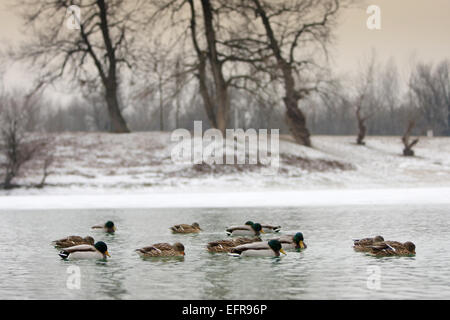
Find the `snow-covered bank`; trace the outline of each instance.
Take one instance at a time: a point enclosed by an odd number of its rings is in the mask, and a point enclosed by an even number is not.
[[[138,132],[136,133],[117,135],[105,133],[69,133],[55,134],[53,141],[54,153],[54,161],[50,169],[51,174],[47,180],[48,185],[42,189],[22,188],[9,191],[0,190],[0,202],[7,200],[2,196],[39,195],[126,195],[130,199],[137,194],[152,195],[161,192],[173,193],[238,192],[294,191],[338,189],[446,188],[450,188],[450,138],[441,137],[431,138],[421,137],[419,144],[415,147],[416,157],[403,157],[400,137],[367,137],[365,147],[354,144],[355,136],[312,136],[313,148],[307,148],[293,143],[291,138],[286,136],[280,137],[280,168],[274,175],[262,174],[260,165],[220,165],[212,166],[174,163],[171,158],[171,151],[176,142],[172,142],[170,132]],[[25,170],[26,176],[21,177],[16,181],[21,184],[31,184],[41,181],[42,167],[38,164]]]
[[[65,209],[119,209],[142,208],[178,208],[191,207],[195,208],[224,207],[281,207],[314,206],[365,205],[386,205],[405,204],[409,205],[422,204],[440,204],[450,205],[450,188],[422,188],[402,189],[397,189],[323,190],[262,192],[188,193],[160,193],[129,195],[51,195],[17,196],[3,197],[0,202],[0,210],[30,210]]]

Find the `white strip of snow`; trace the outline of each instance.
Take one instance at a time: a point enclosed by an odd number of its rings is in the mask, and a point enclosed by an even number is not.
[[[278,191],[252,192],[236,192],[164,193],[132,194],[68,195],[48,195],[6,196],[0,197],[0,210],[36,210],[59,209],[115,209],[138,208],[181,208],[185,207],[200,208],[255,207],[283,207],[361,205],[385,205],[404,204],[408,205],[421,204],[450,204],[450,188],[406,188],[404,189],[367,189],[351,190],[347,189],[333,190]]]

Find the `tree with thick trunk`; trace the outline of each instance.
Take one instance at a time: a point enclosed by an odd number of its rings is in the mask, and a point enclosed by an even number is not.
[[[261,0],[252,0],[244,2],[237,1],[235,10],[239,11],[249,26],[241,36],[235,39],[230,45],[236,51],[234,60],[251,63],[258,74],[265,74],[271,82],[275,80],[281,83],[284,90],[284,96],[283,100],[286,110],[286,121],[296,142],[306,146],[311,146],[310,133],[307,127],[305,115],[299,107],[299,102],[312,92],[318,90],[319,77],[321,66],[318,60],[321,52],[325,53],[325,60],[327,52],[326,48],[331,33],[331,29],[340,6],[340,0],[313,1],[298,0],[287,2],[277,2]],[[255,16],[260,23],[255,23]],[[249,56],[250,52],[255,56]]]
[[[215,28],[213,21],[214,11],[210,0],[201,0],[202,13],[204,25],[204,36],[206,44],[206,50],[202,50],[197,39],[198,35],[196,18],[197,14],[194,0],[188,0],[190,6],[191,18],[190,28],[193,45],[198,58],[197,75],[200,87],[200,93],[203,99],[206,112],[211,125],[224,133],[228,123],[230,104],[228,90],[229,82],[225,80],[223,69],[224,61],[219,58]],[[212,82],[214,86],[213,90],[208,90],[208,74],[207,76],[208,64],[212,74]]]
[[[122,64],[130,68],[134,60],[132,35],[130,35],[146,2],[141,0],[126,1],[116,0],[107,1],[103,0],[85,1],[77,2],[80,14],[77,14],[77,10],[72,1],[62,0],[41,1],[37,0],[23,0],[23,17],[26,23],[35,32],[35,36],[22,49],[17,57],[27,59],[42,72],[41,81],[51,83],[62,77],[70,70],[75,81],[92,86],[100,86],[104,95],[110,120],[110,131],[116,133],[123,133],[130,132],[123,117],[119,100],[120,71]],[[68,18],[73,22],[71,28],[67,28]]]

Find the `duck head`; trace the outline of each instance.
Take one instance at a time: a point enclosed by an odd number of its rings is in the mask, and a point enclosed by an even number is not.
[[[247,221],[246,223],[245,221],[245,225],[247,225],[251,226],[255,223],[252,221]]]
[[[305,247],[303,234],[300,232],[299,232],[294,235],[293,240],[296,245],[296,249],[304,249]]]
[[[281,245],[280,241],[276,240],[270,240],[268,243],[269,247],[275,252],[278,257],[280,252],[284,254],[286,254],[286,252],[282,249],[282,245]]]
[[[373,238],[374,242],[383,242],[384,240],[384,238],[383,237],[378,235],[379,236],[377,236]]]
[[[415,249],[415,244],[409,241],[403,244],[406,249],[410,252],[412,253],[410,254],[416,254]]]
[[[254,230],[257,235],[260,233],[265,233],[262,228],[261,224],[257,223],[253,223],[255,224],[250,225],[253,230]]]
[[[178,242],[176,243],[174,243],[173,247],[175,251],[182,253],[183,257],[185,255],[185,251],[184,253],[185,248],[184,245]]]
[[[106,243],[105,243],[101,241],[97,241],[99,242],[95,243],[94,247],[100,252],[104,255],[108,256],[109,258],[110,256],[107,250],[107,246]]]
[[[115,232],[116,230],[116,228],[113,222],[111,221],[107,221],[104,226],[104,227],[107,231],[108,232]]]
[[[198,223],[196,222],[195,221],[192,225],[193,227],[199,230],[201,230],[201,229]]]

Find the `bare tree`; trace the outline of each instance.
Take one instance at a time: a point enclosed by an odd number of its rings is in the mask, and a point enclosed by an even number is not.
[[[409,83],[410,89],[414,96],[414,101],[416,105],[421,111],[429,127],[435,132],[439,134],[450,134],[450,61],[444,60],[435,67],[430,64],[419,63],[411,75]]]
[[[287,2],[277,2],[261,0],[253,0],[239,3],[236,8],[244,14],[248,27],[242,35],[234,39],[229,45],[233,47],[239,56],[236,60],[245,61],[253,64],[256,70],[267,74],[270,80],[279,80],[283,84],[284,94],[284,102],[286,109],[286,120],[292,134],[297,142],[302,145],[311,146],[310,135],[304,114],[298,107],[298,103],[312,92],[317,90],[319,70],[321,70],[318,54],[319,50],[327,54],[327,44],[331,34],[331,28],[340,6],[340,0],[316,1],[299,0]],[[254,22],[252,14],[259,19],[260,24]],[[256,56],[260,59],[254,59],[247,58]]]
[[[131,68],[134,59],[132,34],[138,14],[143,11],[143,7],[146,2],[138,0],[132,1],[113,0],[77,1],[81,13],[80,18],[70,9],[75,2],[67,0],[51,0],[47,1],[31,0],[22,0],[20,7],[26,23],[35,34],[31,41],[25,45],[17,57],[30,59],[32,64],[45,71],[41,78],[42,81],[51,82],[65,75],[66,71],[70,71],[74,78],[91,86],[102,86],[110,120],[112,132],[119,133],[130,132],[121,112],[118,99],[121,66],[125,65]],[[74,31],[66,28],[66,13],[71,13],[74,20]]]
[[[419,142],[419,138],[416,138],[411,141],[410,140],[411,133],[414,128],[417,122],[413,119],[409,119],[411,120],[408,120],[407,128],[402,138],[402,141],[404,145],[403,154],[405,156],[414,156],[414,151],[411,149]]]
[[[26,96],[20,102],[18,97],[2,96],[0,106],[0,166],[3,170],[2,175],[2,180],[0,187],[4,189],[11,189],[19,186],[14,183],[14,179],[19,176],[22,168],[27,162],[37,161],[41,158],[45,158],[43,166],[43,177],[41,181],[37,186],[42,188],[49,173],[48,168],[52,162],[52,157],[48,155],[47,150],[50,141],[47,138],[34,135],[29,133],[30,112],[36,102],[35,97],[39,88]]]
[[[372,117],[378,108],[379,103],[376,90],[376,73],[377,65],[375,52],[372,52],[366,68],[360,75],[356,81],[356,95],[354,98],[355,114],[358,126],[358,131],[356,143],[359,145],[365,145],[364,139],[367,133],[367,120]]]

